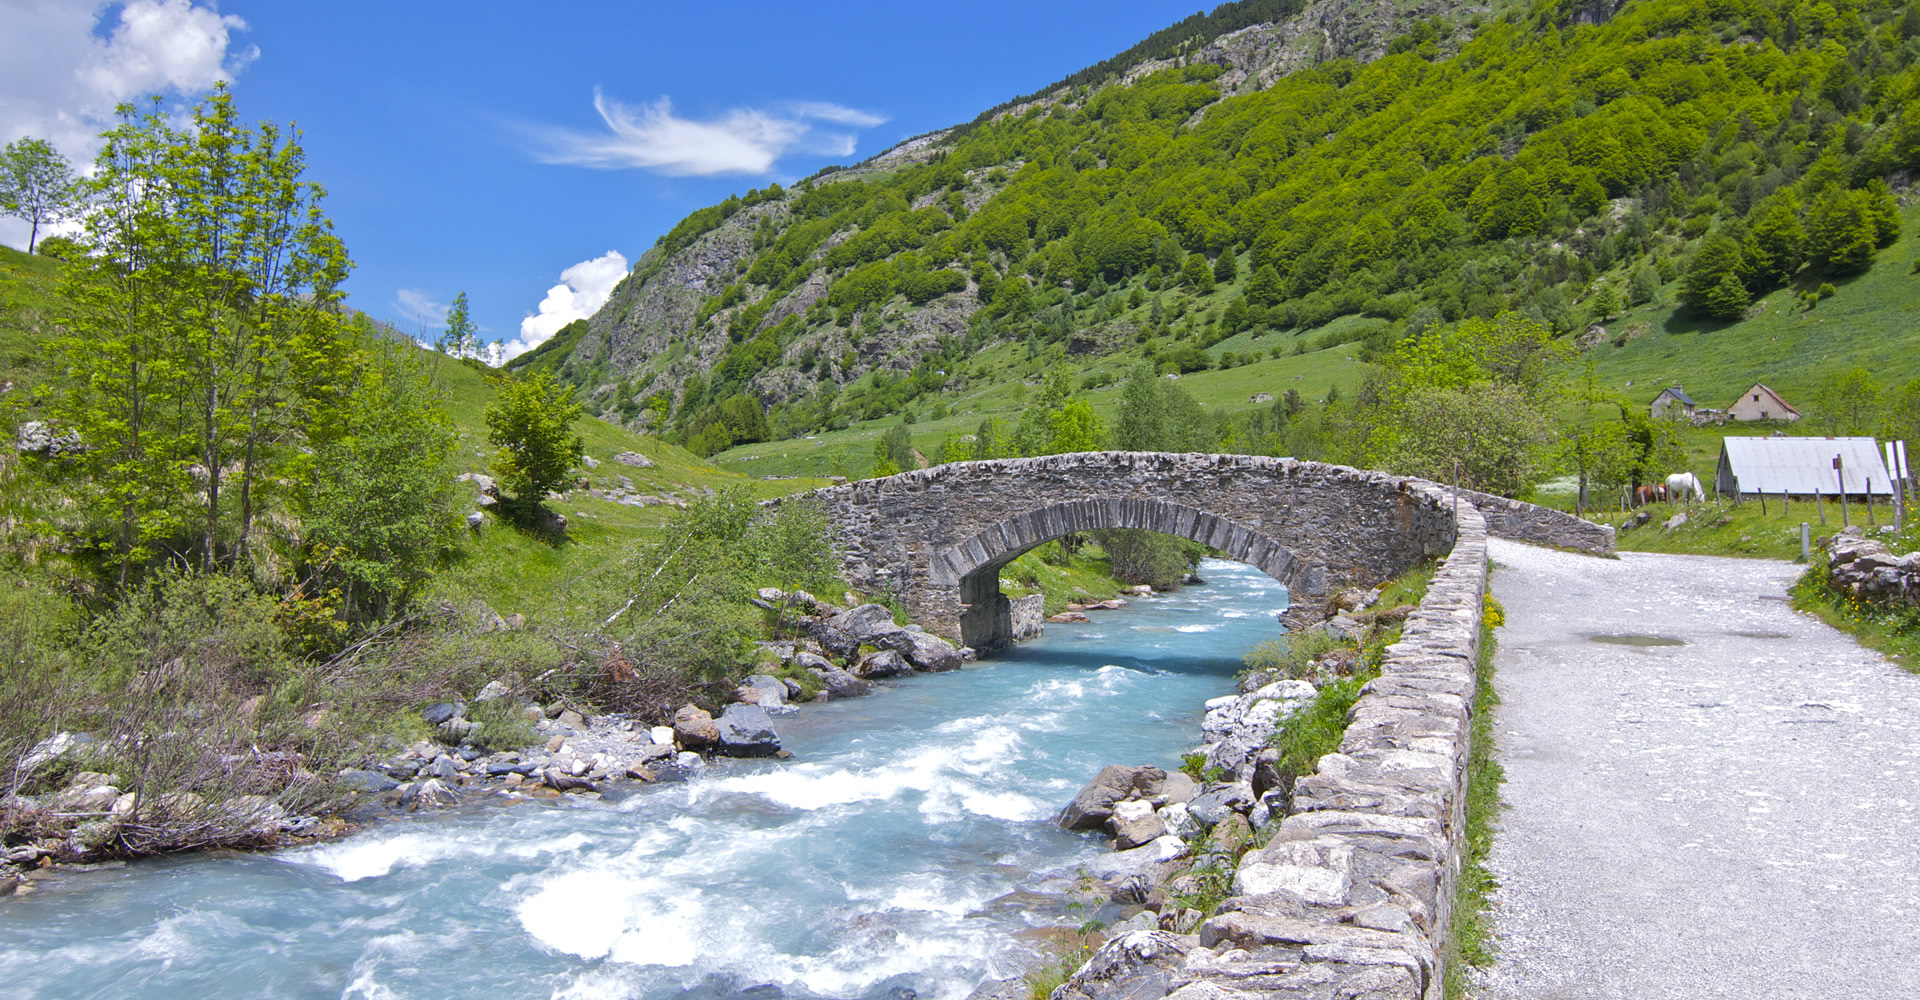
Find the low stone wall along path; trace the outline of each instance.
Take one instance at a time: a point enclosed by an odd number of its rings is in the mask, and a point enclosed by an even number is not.
[[[1630,553],[1615,562],[1494,540],[1492,590],[1508,609],[1496,662],[1498,755],[1508,772],[1491,864],[1499,883],[1491,911],[1500,951],[1493,967],[1476,973],[1472,994],[1484,1000],[1783,998],[1909,999],[1920,995],[1920,680],[1786,604],[1784,595],[1801,568],[1781,562]]]

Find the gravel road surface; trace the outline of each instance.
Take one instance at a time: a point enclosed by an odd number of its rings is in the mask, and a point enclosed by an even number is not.
[[[1507,608],[1507,625],[1498,634],[1496,735],[1508,782],[1490,864],[1501,886],[1491,905],[1500,956],[1473,977],[1472,995],[1487,1000],[1850,998],[1920,998],[1920,679],[1784,602],[1799,567],[1784,562],[1628,553],[1615,562],[1494,540],[1492,589]]]

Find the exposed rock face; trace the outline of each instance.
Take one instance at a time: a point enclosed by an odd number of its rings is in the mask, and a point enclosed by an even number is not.
[[[1156,812],[1151,802],[1135,799],[1113,804],[1110,826],[1115,836],[1117,850],[1127,850],[1147,844],[1167,834],[1168,830]]]

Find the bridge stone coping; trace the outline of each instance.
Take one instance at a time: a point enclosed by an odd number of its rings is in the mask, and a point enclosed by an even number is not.
[[[931,632],[985,651],[1012,639],[1010,602],[999,591],[999,569],[1028,550],[1069,533],[1109,528],[1140,528],[1200,541],[1283,582],[1295,605],[1316,604],[1342,586],[1387,580],[1419,560],[1451,550],[1456,534],[1452,493],[1432,482],[1322,463],[1256,456],[1141,452],[1089,452],[1028,458],[954,463],[812,492],[827,512],[850,584],[868,593],[891,592],[902,601],[911,617]],[[1597,527],[1558,512],[1521,504],[1506,519],[1539,533],[1541,525],[1558,526],[1572,547],[1612,549],[1612,536],[1586,538],[1575,526]]]

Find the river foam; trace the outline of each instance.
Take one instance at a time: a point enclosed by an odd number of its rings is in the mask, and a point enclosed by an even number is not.
[[[406,817],[337,842],[271,855],[167,860],[63,880],[0,909],[0,978],[9,997],[130,996],[223,1000],[269,995],[421,1000],[534,996],[633,1000],[896,1000],[909,989],[925,1000],[961,1000],[982,977],[1016,974],[1025,954],[1017,932],[1069,918],[1061,902],[1027,903],[1055,885],[1044,872],[1071,871],[1107,851],[1101,838],[1060,832],[1049,817],[1105,763],[1174,764],[1196,738],[1204,700],[1229,691],[1243,651],[1278,631],[1270,616],[1234,617],[1275,601],[1274,581],[1236,564],[1208,563],[1205,585],[1101,614],[1094,625],[1049,625],[1046,638],[955,673],[907,677],[871,697],[810,708],[777,721],[793,761],[726,761],[685,783],[646,788],[624,798]]]

